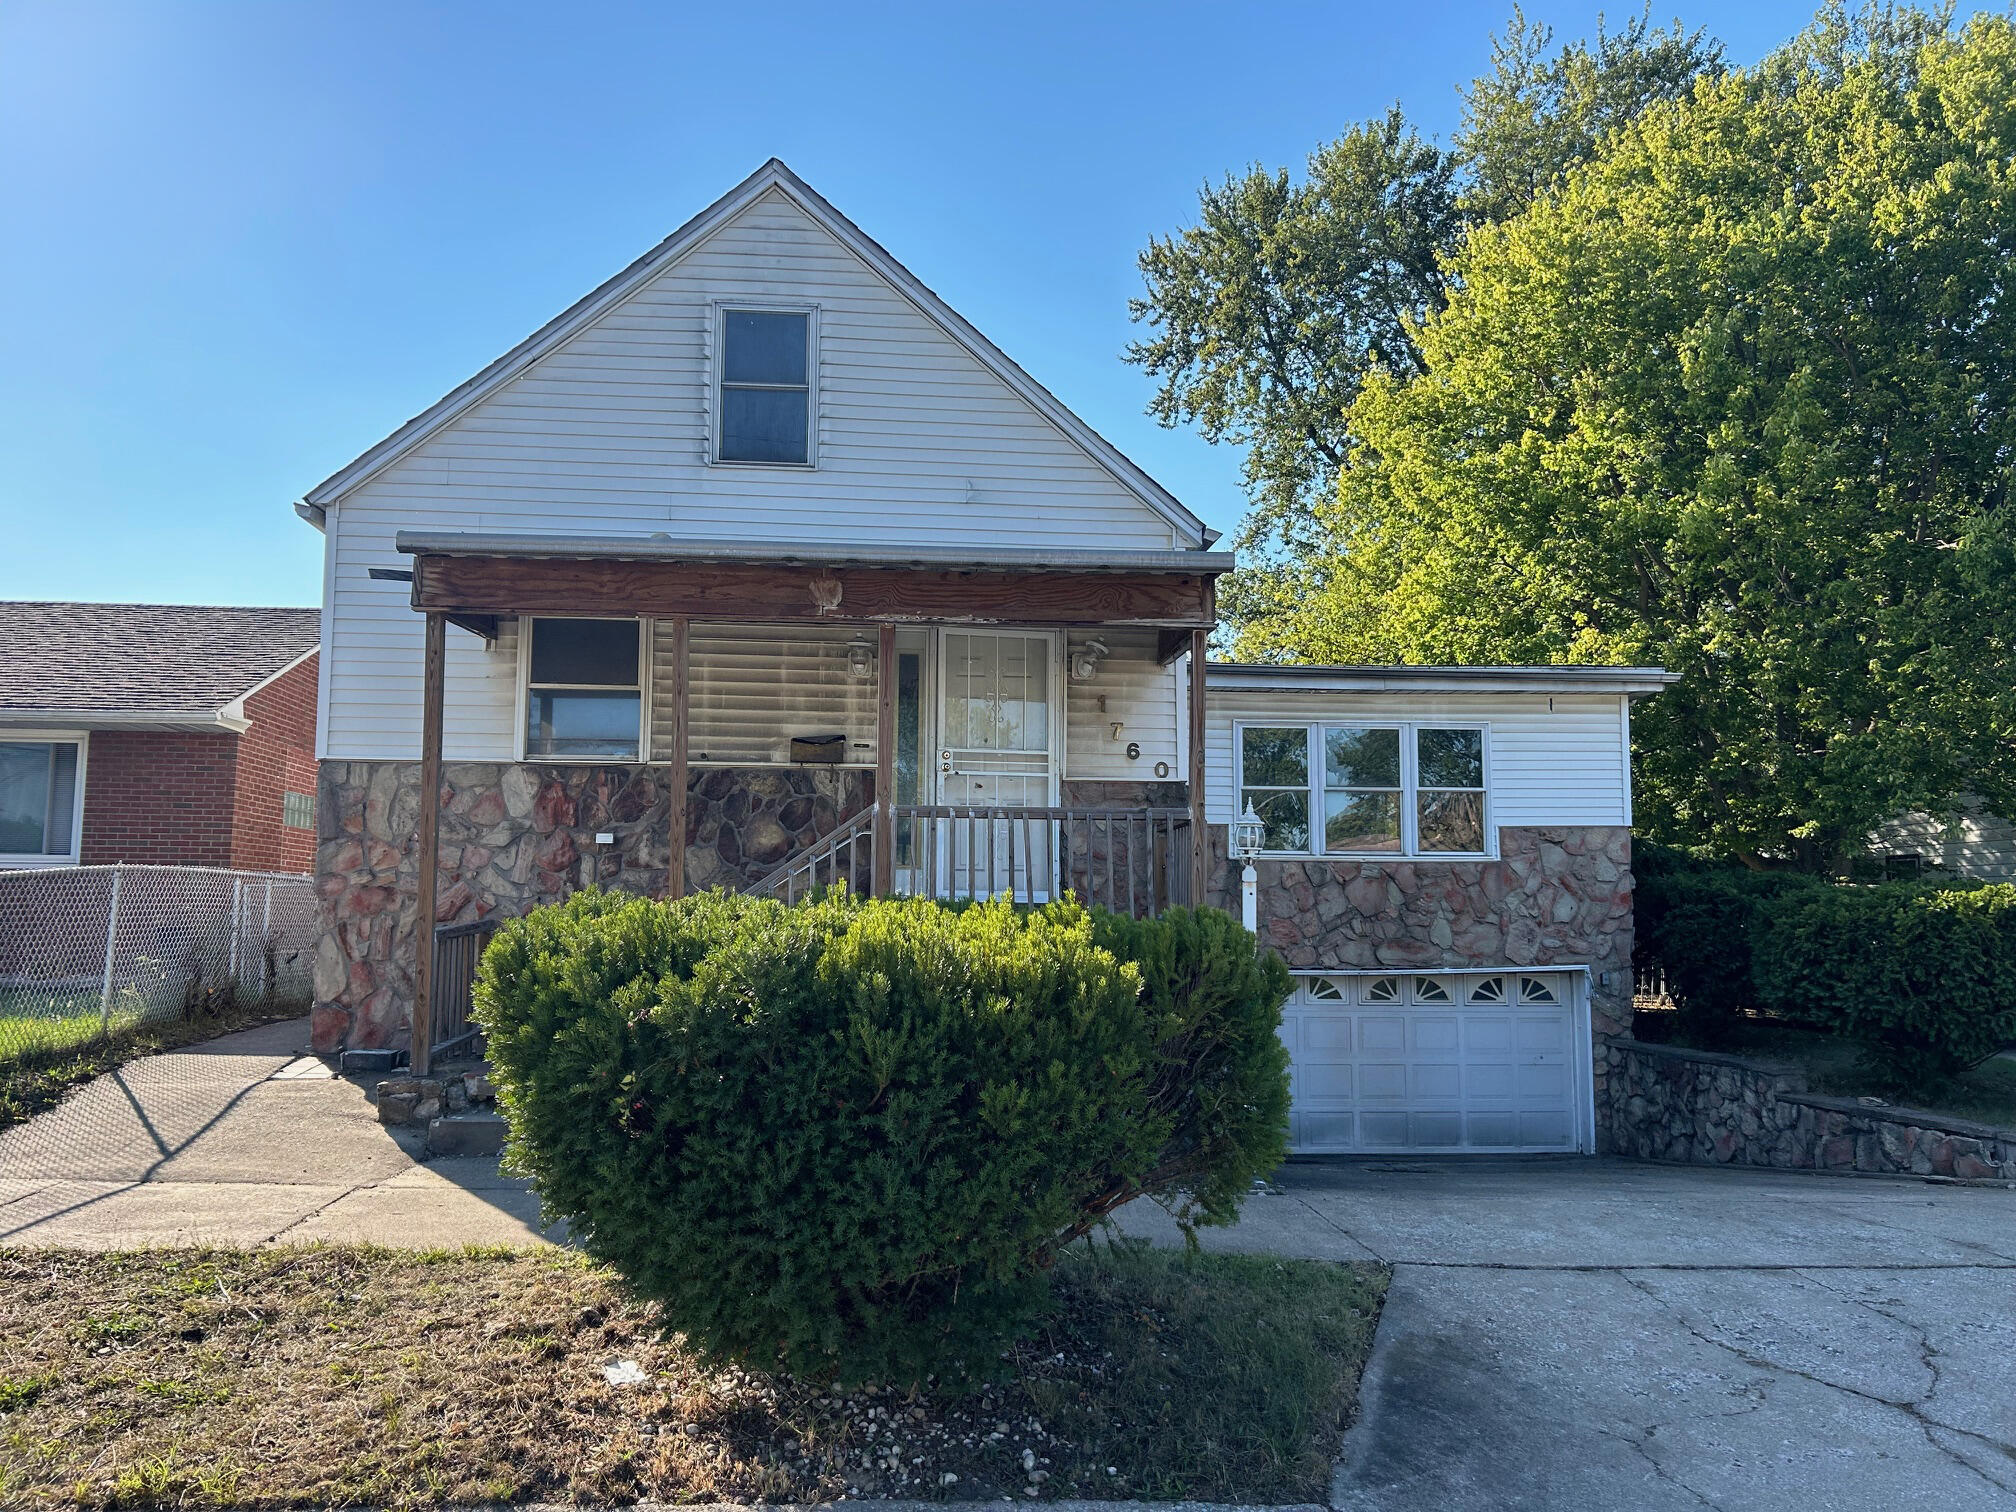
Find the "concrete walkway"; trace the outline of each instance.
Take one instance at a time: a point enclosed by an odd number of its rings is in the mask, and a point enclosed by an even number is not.
[[[420,1160],[416,1141],[380,1127],[361,1085],[334,1077],[323,1063],[306,1056],[306,1019],[236,1033],[205,1044],[136,1061],[77,1090],[55,1110],[0,1134],[0,1244],[95,1249],[336,1241],[424,1247],[540,1242],[538,1203],[522,1183],[498,1175],[496,1159]]]
[[[1581,1160],[1526,1162],[1293,1163],[1208,1247],[1393,1262],[1395,1275],[1331,1496],[1336,1508],[1383,1512],[1496,1512],[1500,1509],[1766,1509],[1830,1512],[2016,1509],[2016,1191]],[[1127,1226],[1170,1240],[1174,1229],[1136,1204]]]

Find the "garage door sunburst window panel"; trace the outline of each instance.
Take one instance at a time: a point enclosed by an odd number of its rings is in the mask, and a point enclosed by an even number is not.
[[[1350,857],[1484,857],[1492,852],[1488,815],[1487,732],[1485,726],[1327,724],[1242,726],[1238,731],[1240,810],[1250,803],[1265,827],[1264,853]]]

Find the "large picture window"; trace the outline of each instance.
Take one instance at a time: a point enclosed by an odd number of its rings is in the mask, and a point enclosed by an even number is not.
[[[721,311],[716,460],[721,462],[805,466],[811,463],[812,405],[811,315],[806,311],[727,309]]]
[[[71,862],[77,859],[80,747],[77,741],[0,741],[0,862]]]
[[[1250,804],[1265,826],[1264,850],[1277,853],[1352,856],[1476,856],[1488,853],[1485,730],[1476,726],[1340,723],[1321,725],[1249,725],[1238,728],[1239,811]]]
[[[638,760],[641,747],[640,621],[634,620],[539,618],[530,621],[525,758]]]

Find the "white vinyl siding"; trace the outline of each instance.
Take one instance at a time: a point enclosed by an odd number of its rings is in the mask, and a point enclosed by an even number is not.
[[[1623,697],[1609,694],[1550,695],[1490,693],[1424,695],[1395,692],[1326,693],[1285,689],[1212,691],[1208,698],[1206,731],[1206,794],[1208,822],[1224,825],[1234,817],[1233,733],[1235,724],[1380,723],[1488,727],[1489,824],[1494,828],[1566,825],[1618,825],[1630,823]]]
[[[1067,682],[1065,777],[1071,779],[1150,782],[1186,780],[1177,736],[1183,713],[1180,665],[1162,666],[1156,662],[1156,631],[1121,628],[1095,632],[1110,650],[1090,683]],[[1069,639],[1074,646],[1094,633],[1073,631]],[[1129,743],[1139,744],[1140,755],[1132,760],[1127,754]],[[1122,727],[1116,739],[1111,726],[1116,722]]]
[[[328,510],[331,609],[325,647],[327,754],[334,759],[415,758],[419,747],[421,626],[401,583],[368,581],[367,567],[407,565],[392,544],[400,528],[958,545],[975,541],[1072,550],[1179,547],[1173,527],[781,193],[770,192],[606,315]],[[708,465],[714,310],[737,304],[817,304],[815,470]],[[451,630],[445,746],[451,759],[508,759],[515,697],[499,708],[491,669],[504,658]]]

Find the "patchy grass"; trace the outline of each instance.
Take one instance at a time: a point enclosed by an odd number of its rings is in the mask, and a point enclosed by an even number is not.
[[[1867,1068],[1864,1042],[1762,1019],[1740,1021],[1730,1042],[1695,1047],[1733,1054],[1763,1065],[1802,1072],[1812,1092],[1839,1097],[1880,1096],[1901,1106],[2002,1127],[2016,1127],[2016,1060],[1996,1058],[1960,1074],[1939,1086],[1903,1098]],[[1670,1031],[1668,1042],[1686,1044],[1688,1040]],[[1650,1032],[1660,1033],[1656,1022]]]
[[[746,1372],[703,1370],[657,1330],[652,1309],[628,1300],[610,1274],[563,1250],[412,1253],[332,1248],[250,1252],[0,1252],[0,1504],[10,1507],[411,1506],[538,1499],[827,1501],[843,1495],[905,1495],[960,1499],[1087,1496],[1259,1501],[1321,1500],[1386,1286],[1384,1270],[1249,1256],[1187,1255],[1128,1247],[1072,1254],[1058,1268],[1056,1310],[1007,1360],[999,1383],[961,1393],[840,1392]],[[604,1369],[628,1360],[643,1372],[641,1385],[611,1385]]]
[[[205,1041],[239,1029],[302,1016],[307,1003],[292,999],[241,1005],[218,999],[201,1011],[149,1019],[134,1013],[114,1012],[109,1033],[103,1033],[95,994],[87,1012],[48,1013],[38,1017],[13,1011],[16,1004],[0,1004],[0,1074],[0,1130],[19,1123],[55,1105],[70,1088],[141,1057]]]

